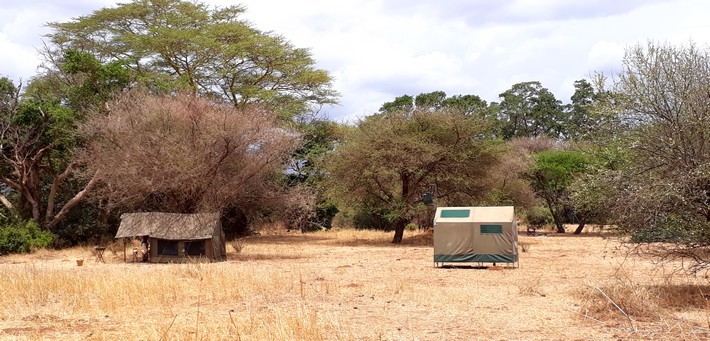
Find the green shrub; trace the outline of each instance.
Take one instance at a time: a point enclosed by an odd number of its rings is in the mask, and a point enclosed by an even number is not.
[[[50,232],[41,230],[37,223],[32,220],[26,221],[0,227],[0,254],[15,253],[28,253],[34,249],[47,247],[51,245],[54,237]]]
[[[419,225],[418,225],[415,223],[410,223],[406,225],[405,229],[408,231],[415,231],[420,229]]]
[[[660,218],[654,224],[650,224],[641,228],[634,229],[631,234],[631,242],[638,243],[653,243],[657,242],[683,244],[690,245],[696,244],[700,241],[705,241],[710,240],[710,222],[695,220],[689,217],[671,214],[667,216]]]
[[[527,211],[525,216],[525,220],[529,226],[533,226],[537,228],[540,228],[546,225],[551,224],[553,220],[551,215],[548,209],[541,207],[536,207]]]

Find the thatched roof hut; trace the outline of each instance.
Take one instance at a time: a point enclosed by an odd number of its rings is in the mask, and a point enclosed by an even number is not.
[[[218,213],[193,214],[163,213],[159,212],[146,212],[144,213],[126,213],[121,216],[121,222],[115,238],[149,237],[150,246],[150,262],[181,262],[190,259],[203,259],[213,261],[226,259],[226,251],[225,238]]]

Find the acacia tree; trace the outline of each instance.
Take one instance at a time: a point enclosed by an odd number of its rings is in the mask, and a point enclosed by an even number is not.
[[[327,72],[314,67],[315,63],[307,49],[293,47],[284,37],[257,30],[240,17],[245,10],[241,5],[212,9],[207,5],[196,1],[152,0],[134,0],[111,8],[105,8],[64,23],[50,23],[55,32],[48,35],[51,42],[45,54],[51,65],[62,61],[59,57],[68,49],[89,53],[105,64],[121,60],[133,72],[135,81],[146,84],[156,91],[168,91],[177,88],[216,97],[232,103],[236,108],[257,103],[266,105],[287,119],[323,104],[334,102],[337,95],[331,88],[331,79]]]
[[[330,157],[327,167],[331,195],[344,205],[356,206],[365,203],[393,223],[395,232],[392,243],[401,243],[406,225],[412,218],[424,192],[435,185],[437,198],[452,204],[463,204],[456,199],[466,197],[468,202],[480,197],[484,191],[480,180],[492,164],[496,163],[494,142],[485,138],[490,123],[479,117],[466,115],[450,110],[416,110],[412,111],[394,110],[387,111],[367,117],[347,133],[343,141]]]
[[[112,209],[136,209],[186,213],[223,211],[233,208],[249,209],[255,212],[261,208],[277,206],[286,198],[278,179],[295,147],[297,135],[278,126],[274,113],[255,106],[236,109],[189,94],[154,96],[142,91],[135,90],[122,95],[108,104],[110,111],[108,115],[96,114],[82,125],[81,132],[87,143],[77,154],[77,159],[87,165],[85,173],[97,182],[93,197]]]
[[[576,176],[584,171],[588,163],[585,156],[579,152],[567,151],[557,151],[552,150],[540,152],[535,156],[535,161],[528,175],[531,185],[536,194],[546,201],[545,202],[552,215],[558,233],[565,233],[564,225],[565,219],[564,214],[565,210],[572,208],[569,188],[572,184]],[[574,234],[580,234],[586,222],[582,220]]]

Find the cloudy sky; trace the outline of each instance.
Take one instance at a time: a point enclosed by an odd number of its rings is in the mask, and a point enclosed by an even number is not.
[[[376,111],[381,104],[403,94],[415,95],[420,93],[441,90],[449,95],[476,94],[488,101],[497,101],[499,94],[519,82],[537,80],[565,102],[572,94],[574,80],[586,78],[596,70],[609,73],[619,69],[625,48],[649,40],[682,44],[693,41],[704,48],[710,46],[710,0],[522,0],[510,1],[488,0],[308,0],[202,0],[217,6],[241,3],[248,8],[244,17],[258,29],[283,35],[296,46],[310,48],[319,68],[328,70],[335,79],[334,86],[342,95],[340,105],[324,108],[322,113],[333,119],[350,121]],[[42,25],[51,21],[64,21],[115,4],[115,0],[0,0],[0,74],[16,80],[26,80],[35,74],[39,61],[36,50],[42,43],[42,35],[50,32]]]

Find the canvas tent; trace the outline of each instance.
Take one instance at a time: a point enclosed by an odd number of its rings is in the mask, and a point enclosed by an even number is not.
[[[507,206],[505,207],[439,207],[436,212],[434,222],[434,259],[435,265],[458,262],[491,263],[518,263],[518,235],[514,207]]]
[[[186,214],[151,212],[143,213],[126,213],[121,215],[121,222],[115,238],[127,238],[148,236],[150,244],[150,262],[181,262],[191,259],[200,259],[214,261],[226,259],[226,250],[225,237],[221,224],[219,213],[193,214]]]

